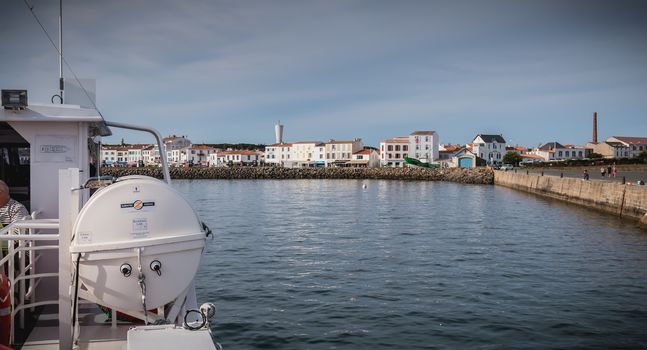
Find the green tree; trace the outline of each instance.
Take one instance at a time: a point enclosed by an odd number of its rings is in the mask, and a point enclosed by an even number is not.
[[[506,153],[503,158],[503,163],[506,164],[518,165],[523,159],[520,155],[515,152],[509,151],[511,152]]]
[[[593,153],[595,152],[591,153],[590,152],[589,158],[594,159],[604,158],[603,157],[603,155],[598,153]]]
[[[638,156],[638,158],[642,160],[643,162],[647,162],[647,150],[645,151],[641,151]]]

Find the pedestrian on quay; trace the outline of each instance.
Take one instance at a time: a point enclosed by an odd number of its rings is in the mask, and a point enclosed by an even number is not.
[[[614,179],[617,175],[617,169],[615,165],[615,163],[612,168],[612,176]]]
[[[603,178],[605,177],[606,169],[603,167],[600,168],[601,177]]]
[[[608,167],[607,165],[607,176],[610,177],[611,177],[611,174],[612,168],[610,164]]]
[[[585,180],[589,180],[589,174],[586,168],[583,173],[583,179]]]

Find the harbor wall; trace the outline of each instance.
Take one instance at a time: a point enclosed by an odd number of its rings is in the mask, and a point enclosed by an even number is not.
[[[446,169],[400,168],[383,167],[379,168],[294,168],[272,167],[172,167],[170,171],[172,179],[374,179],[397,180],[432,181],[447,181],[471,184],[494,184],[494,171],[485,168],[469,169],[450,168]],[[117,177],[136,174],[162,178],[161,168],[157,167],[136,168],[114,167],[100,169],[100,175],[111,175]]]
[[[572,178],[562,178],[554,176],[528,175],[514,172],[494,171],[494,180],[495,184],[565,201],[604,211],[625,218],[639,220],[641,224],[647,226],[647,186],[639,186],[632,184],[622,184],[617,182],[595,181]]]

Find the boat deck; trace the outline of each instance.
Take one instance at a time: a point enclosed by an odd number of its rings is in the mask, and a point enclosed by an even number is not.
[[[119,322],[115,328],[113,328],[107,316],[98,309],[96,305],[90,304],[82,304],[79,309],[79,320],[81,328],[79,340],[79,349],[98,350],[115,350],[113,349],[126,350],[127,331],[134,326],[136,324]],[[33,328],[24,343],[15,345],[15,349],[38,349],[40,350],[59,349],[58,318],[58,314],[53,310],[44,310],[55,312],[41,313]]]

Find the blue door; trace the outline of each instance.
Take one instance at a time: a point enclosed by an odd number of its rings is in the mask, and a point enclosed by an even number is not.
[[[462,168],[471,168],[472,166],[472,162],[473,162],[472,158],[466,157],[462,157],[464,158],[459,158],[459,167]]]

